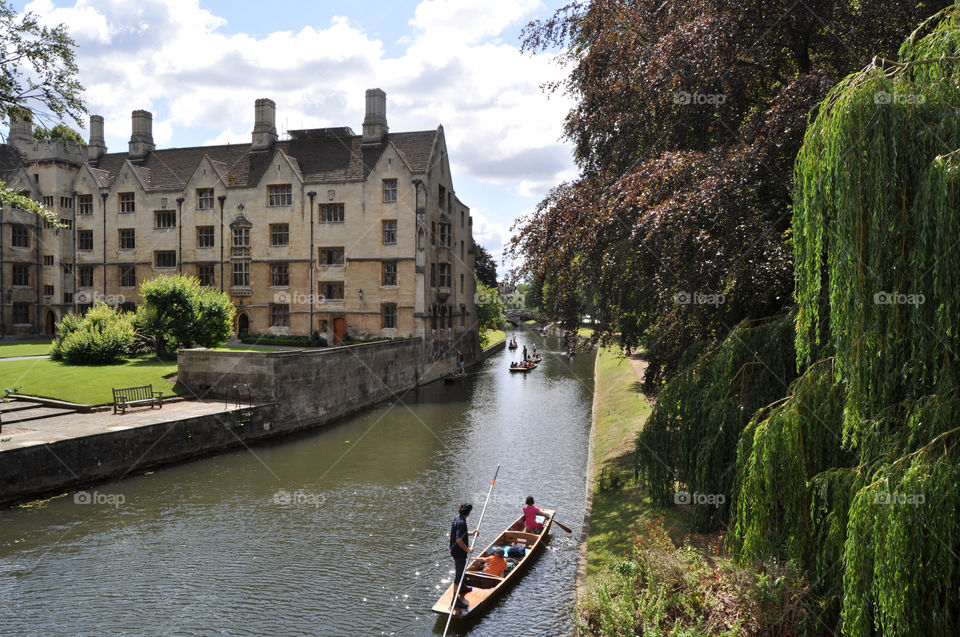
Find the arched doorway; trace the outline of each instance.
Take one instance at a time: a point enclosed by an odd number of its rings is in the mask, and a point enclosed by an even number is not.
[[[237,315],[237,334],[241,335],[249,332],[249,319],[248,315],[244,312],[239,312]]]
[[[343,337],[346,333],[346,323],[344,317],[338,317],[334,319],[334,345],[339,345],[342,343]]]
[[[48,310],[45,321],[45,333],[48,335],[54,335],[56,330],[56,315],[52,310]]]

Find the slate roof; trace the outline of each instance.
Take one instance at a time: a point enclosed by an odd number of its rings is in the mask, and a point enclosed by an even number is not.
[[[388,144],[392,145],[414,174],[427,173],[442,129],[387,134],[386,144],[363,145],[361,136],[355,135],[350,128],[336,128],[289,131],[291,139],[277,142],[268,151],[253,151],[250,144],[239,144],[154,150],[141,159],[130,162],[147,191],[169,191],[182,190],[205,156],[228,187],[256,187],[278,151],[288,158],[293,168],[306,183],[362,181],[366,178]],[[100,187],[110,187],[128,158],[128,153],[109,153],[89,166]]]

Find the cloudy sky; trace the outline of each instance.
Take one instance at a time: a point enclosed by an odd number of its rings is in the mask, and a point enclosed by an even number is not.
[[[154,115],[154,140],[160,148],[250,141],[256,98],[268,97],[276,101],[279,130],[347,125],[360,132],[366,88],[379,87],[387,92],[387,121],[392,131],[426,130],[443,124],[450,153],[455,192],[473,211],[475,239],[498,256],[514,219],[533,208],[551,186],[574,175],[569,146],[561,140],[563,118],[571,104],[561,95],[546,95],[539,86],[564,74],[551,55],[527,56],[519,52],[519,31],[530,19],[547,17],[566,0],[299,1],[241,2],[230,0],[40,0],[13,3],[17,11],[31,10],[50,22],[66,24],[77,44],[78,63],[90,113],[104,115],[108,150],[126,150],[130,132],[130,111],[143,107]]]

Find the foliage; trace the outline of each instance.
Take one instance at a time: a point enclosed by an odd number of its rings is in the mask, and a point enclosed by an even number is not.
[[[0,181],[0,207],[11,207],[38,215],[51,222],[59,225],[58,219],[54,213],[44,208],[41,204],[18,192],[9,189],[3,181]]]
[[[733,493],[738,440],[754,413],[784,396],[796,371],[794,362],[792,316],[788,315],[757,324],[745,322],[735,328],[724,341],[711,345],[696,361],[662,389],[653,412],[637,439],[637,460],[639,473],[646,479],[653,501],[664,506],[673,503],[678,481],[687,493],[708,497],[700,502],[692,500],[698,525],[705,529],[715,528],[725,521]]]
[[[474,243],[475,257],[475,274],[478,281],[489,287],[496,288],[498,284],[497,277],[497,270],[496,263],[491,255],[483,246]]]
[[[581,170],[580,178],[553,189],[533,213],[520,221],[509,251],[524,262],[520,274],[531,273],[538,279],[543,309],[572,329],[585,310],[601,320],[603,341],[616,340],[627,348],[645,344],[650,362],[648,387],[677,372],[681,353],[696,341],[722,339],[740,320],[775,316],[790,304],[791,258],[789,247],[793,165],[812,111],[836,80],[877,53],[892,55],[900,40],[918,21],[949,2],[827,0],[797,3],[783,0],[749,4],[732,0],[596,0],[568,4],[550,19],[528,25],[524,46],[529,52],[566,46],[560,57],[571,69],[568,79],[549,88],[568,92],[577,101],[564,124]]]
[[[182,348],[188,348],[197,345],[204,347],[217,347],[229,340],[235,307],[225,293],[202,286],[196,277],[177,275],[172,277],[161,276],[141,282],[139,290],[143,303],[137,308],[136,321],[137,331],[151,341],[156,352],[161,356],[167,356]]]
[[[39,141],[50,140],[60,140],[73,142],[82,147],[86,146],[86,142],[80,132],[70,127],[63,124],[58,124],[49,129],[41,127],[35,127],[33,133],[34,138]]]
[[[771,565],[767,573],[755,578],[720,556],[705,556],[704,552],[687,544],[676,549],[659,520],[646,524],[636,537],[632,552],[614,566],[612,576],[591,587],[589,598],[582,607],[581,629],[584,634],[612,636],[655,635],[688,636],[763,634],[770,635],[785,635],[812,624],[813,619],[805,604],[806,586],[802,576],[788,566]]]
[[[66,25],[62,24],[52,28],[41,24],[36,14],[30,12],[21,16],[4,0],[0,0],[0,42],[4,44],[0,58],[0,119],[9,123],[12,116],[31,121],[41,121],[51,118],[58,120],[69,117],[82,126],[80,117],[84,110],[82,99],[83,87],[76,78],[79,72],[75,60],[74,50],[75,44],[68,33]]]
[[[498,330],[503,328],[503,304],[500,298],[497,288],[488,286],[477,280],[477,301],[476,305],[478,317],[477,322],[481,348],[487,347],[487,329]]]
[[[63,360],[72,364],[102,364],[113,363],[123,359],[133,347],[135,334],[131,315],[102,303],[97,303],[83,316],[73,313],[66,314],[57,325],[57,333],[51,345],[50,354],[56,360]]]

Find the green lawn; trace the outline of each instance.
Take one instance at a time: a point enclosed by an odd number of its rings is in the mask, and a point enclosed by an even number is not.
[[[488,348],[506,340],[506,332],[502,330],[491,330],[487,329],[487,342],[486,347]]]
[[[587,578],[589,584],[598,575],[607,573],[615,563],[631,553],[636,530],[644,528],[640,522],[649,522],[660,516],[664,516],[664,526],[673,538],[679,538],[690,529],[677,506],[662,510],[653,508],[646,494],[634,481],[634,451],[636,438],[652,409],[643,394],[639,392],[639,381],[629,361],[621,357],[619,347],[599,349],[596,367],[595,384],[598,389],[593,448],[593,471],[596,478],[605,468],[608,476],[614,472],[624,480],[625,486],[617,490],[594,491],[591,513],[590,531],[587,542]]]
[[[182,389],[164,377],[177,371],[177,361],[161,361],[151,356],[131,360],[116,365],[70,365],[50,359],[40,359],[0,362],[0,389],[16,388],[19,393],[94,405],[113,403],[111,388],[152,384],[154,389],[163,392],[165,396],[183,393]]]
[[[51,341],[49,339],[40,341],[24,341],[6,342],[0,343],[0,358],[5,358],[25,356],[45,355],[49,354]]]

